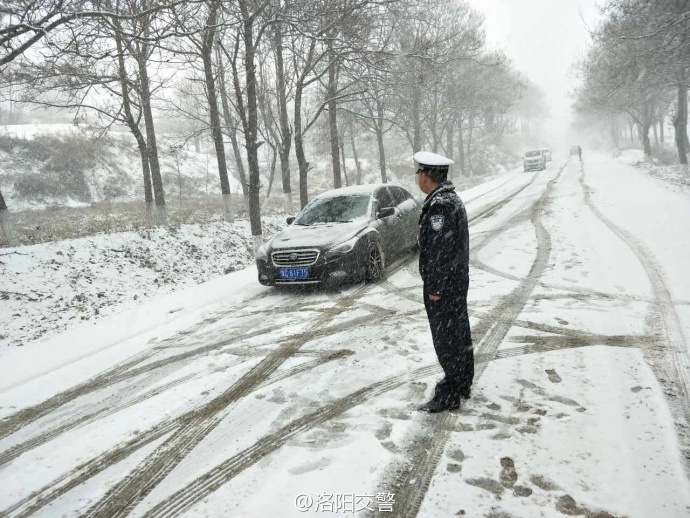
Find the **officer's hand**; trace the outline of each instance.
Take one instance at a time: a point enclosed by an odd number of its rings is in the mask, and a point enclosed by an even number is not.
[[[435,301],[437,301],[441,299],[441,296],[429,294],[429,296],[430,300]]]

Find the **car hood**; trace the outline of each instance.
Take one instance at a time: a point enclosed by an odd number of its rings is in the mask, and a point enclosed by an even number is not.
[[[295,248],[312,247],[322,249],[326,249],[343,241],[345,241],[363,231],[370,223],[366,220],[360,220],[347,223],[338,223],[314,225],[310,226],[295,225],[291,225],[286,228],[273,237],[269,244],[271,250],[290,248]]]

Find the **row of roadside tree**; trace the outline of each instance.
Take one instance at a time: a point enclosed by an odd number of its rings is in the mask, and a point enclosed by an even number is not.
[[[359,132],[368,132],[376,139],[380,179],[387,182],[385,137],[406,139],[412,153],[424,147],[455,158],[464,174],[471,174],[473,136],[482,127],[501,133],[514,131],[518,117],[524,126],[535,109],[527,105],[519,114],[520,103],[540,96],[501,53],[487,49],[481,15],[462,0],[171,0],[7,0],[0,8],[0,91],[12,91],[22,103],[97,115],[107,125],[127,126],[137,144],[144,183],[144,198],[151,223],[166,224],[166,203],[159,161],[156,120],[163,115],[184,121],[188,139],[212,138],[227,221],[233,218],[229,163],[242,186],[256,248],[262,243],[259,147],[269,145],[278,164],[286,211],[294,213],[292,185],[297,182],[299,206],[307,204],[310,163],[307,139],[315,127],[327,128],[334,188],[343,186],[342,154],[346,127],[352,139]],[[0,221],[7,209],[0,193]],[[292,152],[298,169],[291,172]]]
[[[620,146],[628,129],[631,138],[636,128],[646,156],[650,158],[653,152],[650,130],[657,140],[663,142],[666,121],[672,122],[679,163],[687,165],[687,154],[690,149],[687,132],[688,114],[688,88],[690,84],[690,0],[651,1],[647,0],[609,0],[602,9],[603,21],[593,32],[593,44],[587,56],[578,67],[583,79],[582,87],[578,90],[575,108],[583,118],[603,125],[606,129],[606,135],[614,145]]]

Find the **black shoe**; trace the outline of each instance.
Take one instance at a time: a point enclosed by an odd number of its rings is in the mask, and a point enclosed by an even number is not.
[[[442,398],[438,399],[433,399],[417,408],[420,411],[431,413],[436,413],[441,412],[447,410],[453,410],[459,408],[460,402],[456,399],[451,400],[450,398]]]

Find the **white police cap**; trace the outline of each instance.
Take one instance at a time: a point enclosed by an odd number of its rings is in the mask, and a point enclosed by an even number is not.
[[[448,172],[449,166],[454,164],[453,160],[432,152],[424,151],[416,152],[413,157],[417,169],[430,172],[434,171],[439,172]]]

